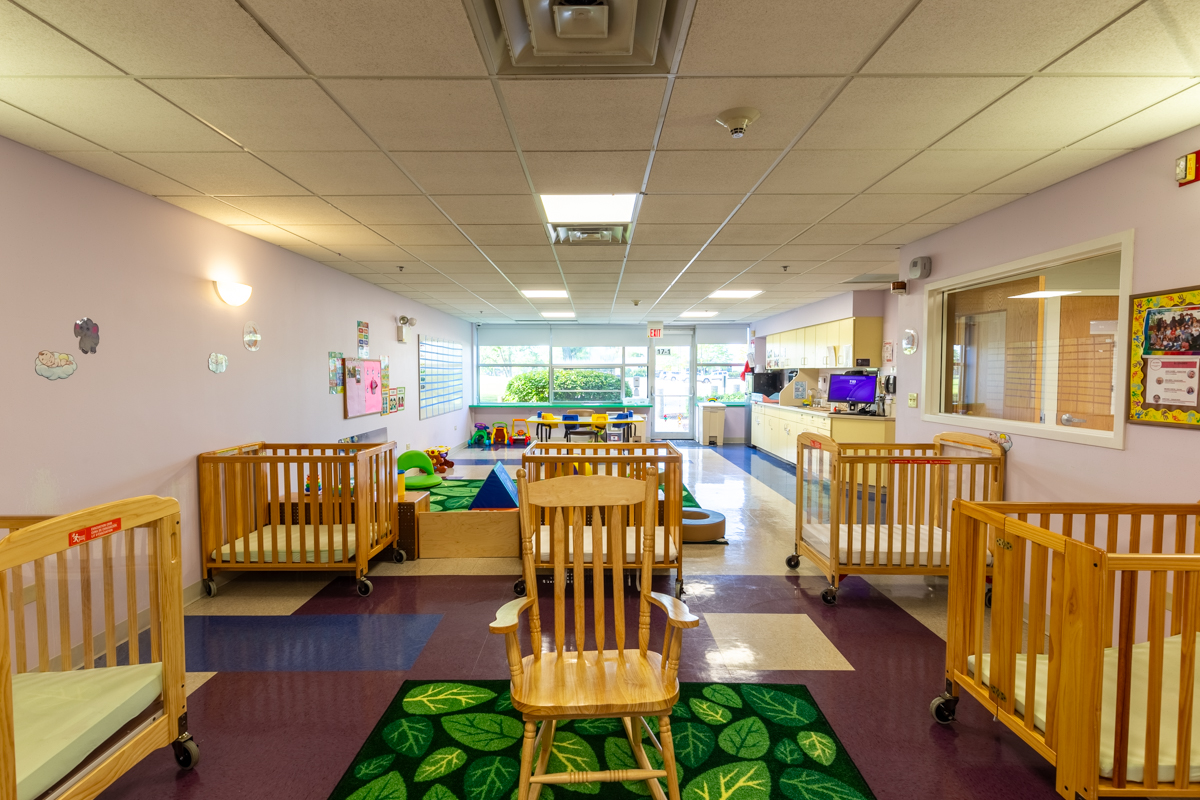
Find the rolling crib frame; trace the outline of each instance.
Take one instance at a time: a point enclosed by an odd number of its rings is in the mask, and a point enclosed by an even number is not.
[[[397,546],[398,512],[397,443],[367,445],[338,444],[276,444],[257,442],[198,455],[201,548],[204,590],[210,597],[216,593],[215,575],[220,571],[350,571],[355,575],[359,594],[367,597],[373,588],[366,576],[371,559],[390,546],[398,563],[407,557]],[[266,548],[260,534],[256,551],[250,546],[249,533],[261,530],[271,524],[271,548]],[[306,522],[314,528],[313,561],[308,562]],[[320,550],[320,525],[329,526],[328,548]],[[354,524],[355,555],[349,555],[349,525]],[[281,559],[278,538],[282,531],[286,540],[286,557]],[[299,536],[300,558],[292,557],[293,535]],[[241,540],[243,560],[238,562],[234,551]],[[223,560],[221,549],[230,545],[230,560]],[[343,486],[353,486],[353,491],[339,491]],[[305,491],[305,481],[316,485]],[[340,543],[341,558],[335,557]]]
[[[654,572],[675,570],[674,597],[681,597],[684,590],[683,572],[682,505],[683,500],[682,454],[672,443],[660,441],[645,443],[601,443],[533,442],[522,453],[522,463],[529,483],[570,474],[584,474],[588,465],[594,475],[611,475],[645,480],[648,467],[656,467],[664,494],[659,507],[659,522],[663,528],[664,536],[662,557],[658,556],[657,540],[652,565]],[[535,573],[553,572],[554,567],[554,543],[547,524],[535,525],[531,523]],[[642,538],[639,534],[635,539],[636,562],[641,562]],[[523,577],[513,586],[516,594],[525,594],[525,581]],[[548,556],[543,558],[542,551],[543,535],[550,548]],[[614,567],[610,555],[605,557],[604,568],[610,570]],[[574,557],[568,539],[566,559],[570,562]]]
[[[973,697],[1057,769],[1056,789],[1063,798],[1134,797],[1196,797],[1200,784],[1189,779],[1194,698],[1192,690],[1196,666],[1196,633],[1200,625],[1200,556],[1193,552],[1200,541],[1200,504],[954,502],[945,689],[929,706],[937,722],[950,724],[963,692]],[[1144,621],[1150,649],[1144,781],[1127,780],[1134,639],[1139,625],[1139,574],[1149,572],[1149,596]],[[1114,631],[1118,648],[1113,777],[1099,776],[1104,649],[1113,645]],[[1161,708],[1164,636],[1181,635],[1179,709]],[[1170,785],[1158,782],[1161,714],[1178,713],[1175,779]],[[985,649],[985,565],[989,548],[993,555],[993,601],[990,613],[990,663],[986,685],[980,665]],[[1038,654],[1047,654],[1045,731],[1035,728]],[[1016,711],[1017,654],[1026,654],[1024,712]],[[1174,519],[1174,552],[1164,552],[1164,528]],[[1028,635],[1023,639],[1027,611]]]
[[[162,664],[162,690],[159,702],[136,720],[136,726],[102,745],[82,764],[48,792],[60,800],[91,800],[152,752],[171,744],[180,767],[191,768],[199,761],[199,751],[187,729],[179,503],[174,498],[146,496],[109,503],[58,517],[0,517],[0,527],[11,531],[0,543],[0,800],[17,800],[12,673],[30,672],[25,606],[35,603],[37,672],[66,671],[95,668],[95,658],[103,653],[106,665],[116,665],[118,640],[127,641],[130,664],[140,662],[137,572],[142,555],[148,572],[149,662]],[[58,655],[52,658],[46,575],[47,560],[53,557],[58,576],[69,574],[68,552],[78,551],[78,594],[73,598],[67,580],[58,579]],[[127,625],[116,624],[113,541],[123,536]],[[103,632],[94,633],[92,573],[97,570],[102,574]],[[72,608],[78,611],[81,643],[72,646]],[[22,567],[33,563],[34,584],[25,586]],[[145,529],[145,547],[139,553],[135,529]],[[98,564],[93,557],[94,543],[102,550]],[[15,651],[10,650],[10,636],[15,642]]]
[[[821,434],[805,433],[797,435],[797,487],[795,552],[785,560],[787,568],[798,569],[801,556],[815,564],[830,582],[820,596],[827,605],[835,605],[841,579],[852,574],[949,576],[949,535],[950,503],[966,494],[968,500],[995,501],[1004,497],[1005,450],[985,437],[953,431],[936,435],[931,443],[909,444],[839,443]],[[930,528],[924,567],[915,548],[911,567],[905,562],[910,530],[914,543],[918,543],[922,524]],[[808,541],[804,537],[805,523],[823,523],[828,518],[829,543]],[[892,530],[901,528],[900,565],[893,564]],[[846,559],[840,557],[842,525],[847,525]],[[939,526],[943,532],[940,548],[935,551],[932,529]],[[977,451],[979,456],[949,456],[947,449]],[[831,489],[826,500],[820,487],[828,475]],[[940,556],[939,566],[934,566],[935,555]],[[953,483],[954,497],[948,496]]]

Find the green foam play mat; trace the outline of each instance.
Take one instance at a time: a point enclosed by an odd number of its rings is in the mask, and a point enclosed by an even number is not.
[[[484,481],[480,480],[450,478],[443,481],[440,485],[430,488],[430,511],[461,511],[469,509],[475,496],[483,485]],[[685,485],[682,489],[682,504],[684,508],[700,508],[700,506]]]
[[[671,716],[682,800],[871,800],[874,796],[806,688],[802,685],[681,683],[680,698]],[[508,681],[406,681],[334,790],[329,800],[516,800],[524,724],[510,703]],[[551,751],[547,772],[638,769],[619,719],[595,719],[560,723]],[[637,800],[651,795],[645,782],[564,784],[543,787],[540,798],[563,800],[579,795]],[[661,768],[662,760],[647,738],[643,740],[653,768]]]

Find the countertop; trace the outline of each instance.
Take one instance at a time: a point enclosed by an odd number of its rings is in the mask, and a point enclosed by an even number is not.
[[[882,421],[893,420],[895,417],[885,417],[845,412],[832,412],[827,409],[819,409],[810,407],[790,406],[774,403],[755,403],[764,407],[783,409],[788,411],[835,419],[840,418],[870,421]]]

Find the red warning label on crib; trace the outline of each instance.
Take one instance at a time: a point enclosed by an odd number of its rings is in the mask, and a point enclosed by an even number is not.
[[[890,459],[888,463],[895,464],[926,464],[947,465],[952,463],[952,461],[948,459]]]
[[[76,546],[113,533],[122,530],[121,519],[117,518],[112,520],[101,523],[69,533],[69,539],[68,546]]]

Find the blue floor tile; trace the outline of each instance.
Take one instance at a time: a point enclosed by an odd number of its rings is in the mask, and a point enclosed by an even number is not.
[[[717,453],[792,502],[796,503],[796,469],[794,465],[743,444],[731,444],[722,446],[709,446],[708,449]]]
[[[404,671],[410,669],[441,619],[442,614],[398,614],[388,615],[232,616],[190,616],[185,618],[187,671]]]

